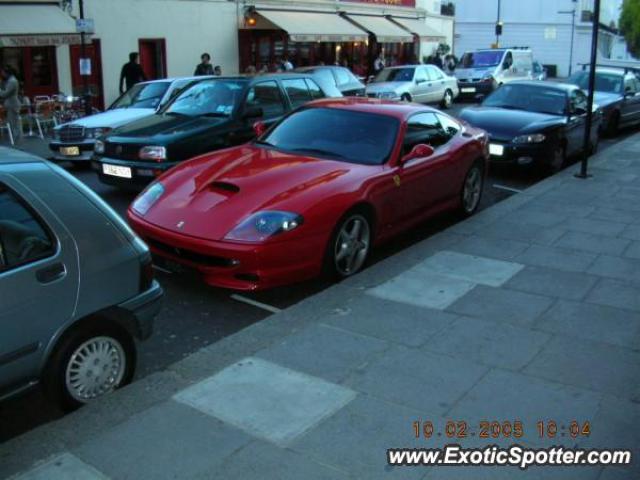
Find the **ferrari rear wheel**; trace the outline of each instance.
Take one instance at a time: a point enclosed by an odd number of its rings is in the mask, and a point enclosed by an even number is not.
[[[339,278],[346,278],[351,276],[361,270],[366,261],[370,251],[371,245],[371,225],[369,219],[361,212],[355,211],[346,215],[336,229],[329,246],[328,257],[328,265],[330,272]]]

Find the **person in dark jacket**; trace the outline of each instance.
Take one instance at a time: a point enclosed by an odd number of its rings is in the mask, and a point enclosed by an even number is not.
[[[129,62],[123,65],[120,76],[119,89],[120,93],[124,93],[123,84],[123,80],[127,90],[137,83],[147,80],[139,61],[139,56],[138,52],[131,52],[129,55]]]
[[[210,62],[211,62],[211,56],[207,53],[203,53],[201,56],[201,63],[197,65],[194,74],[194,76],[214,75],[214,71],[213,67]]]

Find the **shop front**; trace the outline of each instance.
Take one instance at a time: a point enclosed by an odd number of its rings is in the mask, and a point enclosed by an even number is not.
[[[245,8],[239,31],[240,68],[243,72],[253,68],[259,71],[273,71],[279,68],[285,57],[295,66],[322,65],[344,65],[362,77],[372,74],[374,61],[379,54],[383,55],[386,65],[398,65],[418,62],[421,42],[428,38],[443,38],[424,24],[425,11],[415,8],[415,0],[397,0],[392,6],[381,0],[365,2],[330,2],[324,10],[296,8],[275,3],[250,5]]]
[[[42,95],[48,96],[59,93],[60,89],[58,74],[58,55],[61,48],[67,49],[69,45],[76,45],[80,43],[80,36],[75,33],[75,22],[56,5],[40,5],[27,7],[15,5],[1,5],[0,10],[0,64],[8,65],[14,69],[26,96],[31,98]],[[25,31],[24,25],[29,25],[29,30]]]

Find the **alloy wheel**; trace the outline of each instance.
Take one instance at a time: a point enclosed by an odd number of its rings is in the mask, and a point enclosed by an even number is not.
[[[342,225],[336,237],[334,248],[334,264],[337,272],[343,277],[347,277],[355,273],[360,270],[365,262],[370,248],[370,230],[369,223],[365,217],[358,214],[349,217]]]
[[[479,203],[481,196],[483,179],[480,168],[476,165],[470,169],[465,180],[463,190],[463,206],[465,214],[470,214],[475,211]]]

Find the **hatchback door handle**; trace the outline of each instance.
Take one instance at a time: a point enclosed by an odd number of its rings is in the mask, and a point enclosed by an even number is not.
[[[57,263],[36,271],[36,277],[39,282],[43,284],[51,283],[64,277],[66,273],[66,269],[64,263]]]

